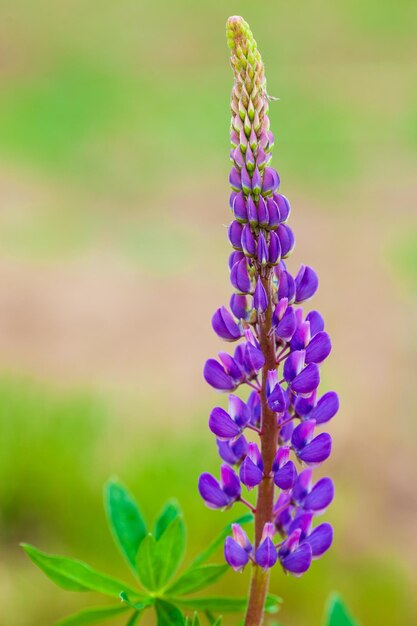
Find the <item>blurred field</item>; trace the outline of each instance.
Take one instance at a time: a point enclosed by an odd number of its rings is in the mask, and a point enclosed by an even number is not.
[[[279,621],[286,626],[320,626],[325,599],[332,590],[341,592],[362,626],[412,626],[417,623],[417,498],[414,477],[417,469],[416,372],[417,358],[417,44],[417,4],[409,0],[332,0],[317,3],[189,2],[182,0],[129,1],[3,0],[0,6],[0,604],[0,623],[9,626],[46,626],[64,614],[95,600],[56,589],[20,552],[18,541],[28,541],[47,551],[79,557],[119,577],[125,572],[107,531],[102,510],[102,484],[115,473],[135,492],[150,519],[173,494],[182,502],[189,528],[190,556],[240,510],[222,515],[206,510],[196,494],[197,476],[204,469],[217,471],[216,453],[206,423],[210,407],[220,399],[202,383],[202,363],[221,347],[209,328],[212,311],[230,297],[226,265],[228,246],[223,225],[228,222],[228,106],[231,78],[223,27],[228,14],[241,13],[252,26],[265,58],[270,93],[281,98],[271,106],[272,125],[277,137],[274,160],[293,207],[291,222],[298,238],[291,269],[306,261],[319,271],[322,286],[314,304],[324,313],[335,351],[323,370],[325,388],[339,389],[343,408],[331,427],[335,452],[325,469],[337,480],[337,499],[328,516],[336,528],[335,548],[299,581],[276,573],[271,590],[285,598]],[[245,592],[248,577],[227,574],[222,591]]]

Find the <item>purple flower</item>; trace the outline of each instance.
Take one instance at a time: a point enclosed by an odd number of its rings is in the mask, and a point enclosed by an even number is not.
[[[264,526],[262,537],[258,548],[255,553],[255,561],[262,569],[266,570],[274,566],[278,557],[276,548],[273,542],[275,531],[274,524],[270,523],[266,523]]]
[[[216,441],[220,457],[228,464],[233,465],[241,463],[247,453],[248,445],[245,437],[242,435],[235,440],[222,440],[217,438]]]
[[[241,482],[249,489],[251,489],[258,485],[262,480],[264,467],[262,457],[258,447],[255,443],[249,443],[247,455],[244,460],[240,468],[240,474],[239,474]]]
[[[254,294],[254,307],[258,313],[263,313],[267,310],[268,306],[268,297],[265,289],[262,283],[261,278],[258,278]]]
[[[237,396],[231,394],[229,397],[229,413],[220,407],[214,408],[210,414],[209,423],[210,430],[220,439],[224,440],[235,439],[241,434],[248,423],[250,419],[250,413],[246,404]]]
[[[296,303],[302,302],[310,298],[314,295],[317,290],[318,286],[318,279],[317,275],[312,268],[302,265],[295,279],[296,291]]]
[[[306,572],[309,568],[312,560],[312,547],[307,543],[299,544],[301,532],[302,530],[298,529],[293,531],[293,532],[281,546],[278,552],[279,559],[284,569],[296,576],[299,576]]]
[[[252,550],[252,546],[244,530],[237,524],[232,524],[232,531],[233,537],[227,537],[225,543],[225,548],[224,553],[226,562],[236,571],[243,571],[244,568],[249,561]]]
[[[243,335],[242,334],[241,329],[227,309],[223,306],[215,312],[212,318],[212,325],[213,329],[219,337],[227,341],[234,341]]]
[[[225,464],[221,466],[221,478],[219,483],[210,473],[204,473],[200,476],[198,486],[200,494],[208,507],[215,509],[227,507],[239,498],[241,493],[240,481],[237,475],[229,465]]]
[[[292,488],[295,482],[297,475],[296,467],[292,460],[289,460],[290,448],[286,446],[284,447],[280,447],[277,452],[272,469],[274,476],[274,482],[281,490],[288,490]]]
[[[294,486],[291,494],[292,500],[306,511],[312,511],[316,514],[325,510],[333,500],[334,496],[334,486],[332,481],[328,478],[322,478],[312,487],[312,471],[310,467],[300,473]]]
[[[310,465],[315,465],[320,463],[327,459],[331,451],[332,441],[329,434],[323,433],[314,438],[313,437],[315,422],[314,420],[306,420],[296,427],[292,435],[292,446],[299,459]]]

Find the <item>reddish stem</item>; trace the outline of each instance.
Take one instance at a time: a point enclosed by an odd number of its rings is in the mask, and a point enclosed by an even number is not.
[[[276,415],[269,407],[267,402],[266,387],[268,371],[276,369],[276,359],[274,337],[270,334],[272,318],[271,283],[271,270],[262,279],[263,285],[268,295],[269,305],[264,317],[260,322],[259,333],[260,346],[265,358],[265,362],[262,372],[262,382],[260,394],[262,411],[261,434],[261,452],[264,464],[264,477],[258,489],[255,518],[255,551],[259,544],[265,523],[273,521],[274,483],[272,473],[272,467],[276,454],[278,434],[278,428]],[[252,567],[252,572],[248,606],[244,626],[259,626],[263,623],[264,607],[269,584],[269,571],[264,571],[254,563]]]

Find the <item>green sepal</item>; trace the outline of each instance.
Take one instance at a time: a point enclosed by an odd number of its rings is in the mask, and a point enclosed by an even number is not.
[[[114,480],[110,480],[105,487],[105,508],[109,526],[114,539],[120,551],[133,571],[137,574],[136,559],[138,551],[140,545],[147,533],[146,524],[137,504],[135,500],[128,490],[121,484]]]
[[[76,613],[62,619],[56,622],[56,626],[79,626],[97,623],[101,623],[102,620],[109,619],[112,617],[117,616],[129,610],[129,608],[125,606],[104,606],[102,607],[96,607],[84,609]]]
[[[336,594],[334,594],[329,597],[327,608],[327,613],[326,626],[357,626],[357,622],[350,616],[341,598]]]
[[[74,591],[94,591],[114,597],[119,597],[121,589],[126,589],[136,595],[136,592],[123,582],[95,570],[85,563],[81,561],[59,556],[51,555],[43,552],[28,544],[21,544],[23,548],[31,560],[54,582],[59,586],[67,590]]]
[[[171,585],[167,588],[165,593],[168,595],[182,595],[196,592],[208,586],[216,581],[229,570],[228,564],[214,565],[205,565],[192,567],[187,570]]]
[[[155,607],[157,616],[157,626],[184,626],[185,620],[181,612],[177,607],[170,603],[160,599],[156,599],[155,603]]]

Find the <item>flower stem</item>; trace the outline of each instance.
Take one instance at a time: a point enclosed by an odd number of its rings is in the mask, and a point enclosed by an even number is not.
[[[264,477],[258,489],[255,518],[255,550],[259,544],[265,523],[273,521],[274,487],[272,468],[277,448],[278,428],[276,416],[269,407],[267,401],[266,387],[268,371],[276,369],[276,359],[274,343],[274,338],[270,335],[273,308],[271,294],[271,271],[260,278],[268,296],[268,308],[263,319],[260,324],[259,333],[260,346],[265,358],[265,362],[262,372],[262,384],[260,393],[262,410],[261,443],[261,451],[264,464]],[[269,571],[264,571],[254,563],[252,571],[248,607],[245,620],[245,626],[259,626],[263,623],[264,607],[269,584]]]

